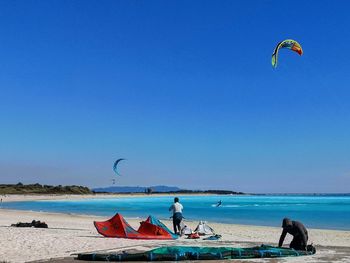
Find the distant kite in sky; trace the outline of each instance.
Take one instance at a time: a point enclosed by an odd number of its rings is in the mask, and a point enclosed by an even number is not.
[[[119,174],[117,169],[118,167],[119,162],[123,160],[126,160],[122,158],[121,159],[117,159],[114,163],[113,168],[114,172],[118,175],[121,176],[121,174]]]
[[[287,39],[277,44],[277,45],[272,55],[272,65],[275,69],[277,67],[278,53],[281,48],[286,48],[298,53],[301,56],[303,53],[302,47],[301,46],[297,41],[289,39]]]

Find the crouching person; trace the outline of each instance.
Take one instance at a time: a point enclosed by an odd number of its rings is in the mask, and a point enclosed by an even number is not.
[[[308,233],[305,227],[302,223],[297,221],[293,221],[288,218],[284,218],[282,224],[282,226],[283,230],[279,240],[279,247],[281,247],[282,246],[287,233],[288,233],[293,236],[293,240],[290,244],[290,248],[292,248],[296,250],[306,250],[307,243],[308,239]]]

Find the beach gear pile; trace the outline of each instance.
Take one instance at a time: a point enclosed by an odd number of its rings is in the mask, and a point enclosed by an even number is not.
[[[168,228],[159,220],[155,217],[151,215],[144,221],[140,222],[140,227],[136,230],[130,226],[128,222],[125,220],[121,214],[118,213],[108,220],[100,222],[94,221],[94,225],[98,233],[106,237],[120,238],[139,239],[177,239],[178,235],[175,234]],[[182,224],[181,235],[187,235],[189,239],[198,239],[204,235],[214,235],[214,230],[203,221],[200,221],[194,232],[193,230],[186,225]],[[222,237],[219,235],[215,235],[208,238],[207,240],[217,240]]]
[[[94,254],[90,253],[86,254],[79,254],[77,259],[81,260],[102,261],[118,262],[119,261],[170,261],[193,260],[213,260],[236,259],[265,258],[293,257],[298,256],[303,256],[315,254],[315,250],[309,251],[299,251],[287,248],[281,248],[263,245],[259,246],[246,248],[218,247],[194,247],[178,246],[162,247],[140,253],[130,253],[124,252],[120,254]]]
[[[214,230],[211,227],[207,225],[205,221],[200,221],[195,230],[193,231],[199,234],[200,235],[212,235],[214,234]]]
[[[137,239],[165,239],[163,240],[171,239],[175,239],[179,237],[168,229],[163,223],[153,216],[150,215],[146,220],[141,222],[138,230],[133,229],[126,221],[121,214],[118,213],[110,219],[106,221],[100,222],[94,222],[95,227],[100,234],[106,237],[122,238]]]
[[[12,227],[27,227],[44,228],[48,228],[48,225],[44,222],[34,220],[30,223],[25,223],[19,222],[15,224],[11,224]]]
[[[199,239],[200,237],[201,236],[210,235],[212,236],[202,239],[205,240],[217,240],[221,238],[221,235],[215,235],[214,229],[207,225],[208,224],[204,221],[200,221],[194,231],[186,225],[183,223],[182,222],[181,229],[181,235],[187,235],[187,239]]]

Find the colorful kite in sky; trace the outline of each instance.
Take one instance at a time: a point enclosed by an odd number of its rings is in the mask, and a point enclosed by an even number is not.
[[[301,46],[297,41],[289,39],[287,39],[277,44],[277,45],[272,55],[272,65],[275,69],[277,67],[278,53],[281,48],[286,48],[298,53],[301,56],[303,53],[302,47]]]

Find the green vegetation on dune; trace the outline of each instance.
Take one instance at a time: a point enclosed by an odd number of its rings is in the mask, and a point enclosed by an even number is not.
[[[93,192],[87,187],[74,185],[70,186],[65,186],[60,185],[56,186],[46,185],[37,184],[39,183],[33,184],[24,185],[21,183],[17,183],[19,184],[0,184],[0,194],[93,194]]]

